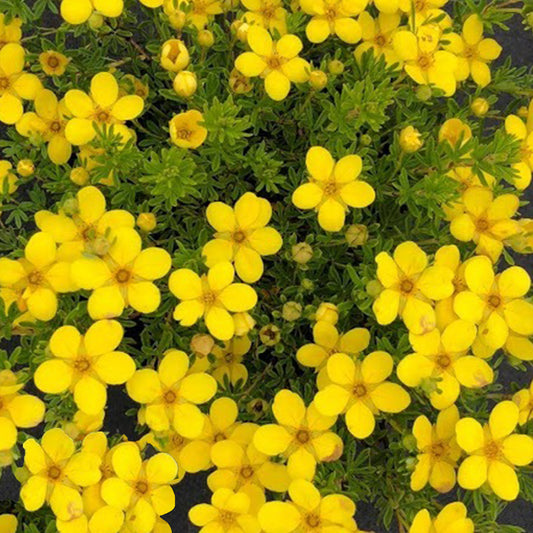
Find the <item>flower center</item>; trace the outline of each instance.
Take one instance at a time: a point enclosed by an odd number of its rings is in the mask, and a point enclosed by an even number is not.
[[[426,5],[426,0],[416,0],[414,4],[415,10],[416,11],[421,11],[425,9]]]
[[[446,369],[451,365],[451,361],[450,357],[446,354],[442,354],[437,357],[436,362],[438,366],[442,369]]]
[[[184,443],[185,442],[184,438],[180,435],[176,433],[174,434],[173,434],[170,440],[172,447],[177,448],[181,447]]]
[[[400,289],[402,293],[408,294],[412,292],[414,288],[414,284],[411,280],[407,279],[405,279],[401,282]]]
[[[243,479],[248,479],[252,477],[254,473],[254,471],[252,467],[248,465],[241,468],[240,473],[241,477],[245,478]]]
[[[267,64],[270,69],[275,70],[279,69],[280,68],[282,63],[280,58],[279,57],[275,55],[276,56],[272,56],[267,59]]]
[[[467,289],[467,288],[466,284],[464,280],[457,277],[455,278],[454,278],[452,282],[456,293],[461,292]]]
[[[432,65],[433,63],[433,59],[430,55],[424,54],[423,54],[419,56],[418,60],[418,64],[421,69],[425,70],[429,69]]]
[[[192,131],[188,129],[184,128],[181,129],[176,131],[176,134],[177,138],[185,140],[189,140],[192,134]]]
[[[126,283],[130,280],[131,276],[131,272],[125,269],[119,269],[115,275],[115,278],[118,283]]]
[[[502,456],[501,455],[501,449],[500,445],[496,442],[492,441],[486,445],[484,449],[484,453],[487,458],[490,459],[497,459]]]
[[[77,359],[74,363],[74,367],[78,372],[82,373],[86,372],[90,369],[91,365],[90,361],[88,359],[84,358],[79,358],[81,359]]]
[[[334,195],[336,194],[338,189],[337,184],[333,181],[331,181],[326,184],[325,185],[323,189],[325,195],[330,196]]]
[[[96,118],[98,122],[105,123],[109,121],[110,117],[109,113],[107,111],[101,110],[96,114]]]
[[[336,8],[330,7],[326,10],[325,15],[326,18],[330,23],[335,21],[335,20],[338,16]]]
[[[47,61],[48,66],[54,69],[58,67],[59,65],[59,60],[54,56],[50,56]]]
[[[220,432],[214,435],[214,442],[219,442],[227,439],[224,433]]]
[[[146,482],[141,480],[142,481],[137,481],[135,485],[135,491],[138,493],[143,495],[147,493],[149,488],[147,483]]]
[[[489,229],[489,225],[488,221],[484,218],[481,218],[477,220],[476,224],[476,228],[480,231],[485,231]]]
[[[234,360],[234,354],[233,354],[230,352],[229,352],[224,355],[224,359],[226,363],[232,363]]]
[[[384,47],[387,41],[384,35],[380,34],[378,34],[375,38],[374,40],[377,46],[382,47]]]
[[[176,395],[172,390],[168,390],[164,395],[163,398],[165,403],[168,404],[173,404],[176,400],[177,396]]]
[[[360,398],[365,396],[367,394],[367,390],[364,384],[358,384],[354,386],[353,391],[353,395]]]
[[[468,59],[472,59],[476,57],[477,56],[477,52],[475,48],[471,46],[467,46],[465,49],[464,53],[464,57]]]
[[[48,478],[54,481],[59,479],[61,476],[61,470],[58,466],[54,465],[53,465],[51,466],[50,466],[47,472],[47,474]]]
[[[312,528],[317,528],[320,524],[320,517],[315,514],[310,514],[305,517],[305,521],[308,526]]]
[[[0,89],[4,89],[5,90],[9,88],[10,84],[9,79],[6,77],[0,77]]]
[[[443,442],[439,441],[432,444],[430,449],[430,453],[433,457],[438,459],[444,455],[445,455],[446,451],[446,446]]]
[[[100,470],[103,478],[106,479],[114,476],[114,471],[111,465],[107,463],[102,463]]]
[[[221,511],[219,515],[219,521],[224,525],[226,530],[235,522],[235,514],[229,511]]]
[[[206,306],[210,306],[214,304],[216,300],[216,294],[211,291],[204,293],[202,298],[204,303]]]
[[[246,236],[241,230],[234,232],[232,236],[233,241],[237,243],[242,243],[246,238]]]
[[[488,305],[493,308],[495,309],[499,307],[501,304],[501,298],[499,295],[493,294],[494,295],[490,295],[488,299]]]
[[[296,434],[296,439],[299,443],[303,444],[307,443],[310,439],[310,436],[308,431],[304,429],[300,429]]]
[[[61,131],[61,123],[58,121],[54,121],[50,123],[50,130],[55,133],[57,133]]]
[[[269,20],[275,17],[275,12],[276,8],[272,5],[268,5],[263,8],[260,12],[265,19]]]
[[[28,282],[32,285],[38,285],[42,284],[43,280],[43,276],[41,272],[37,271],[32,271],[28,276]]]

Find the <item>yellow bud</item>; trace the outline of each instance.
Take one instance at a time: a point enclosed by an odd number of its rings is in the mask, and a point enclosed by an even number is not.
[[[187,14],[183,11],[179,10],[168,14],[168,18],[169,22],[173,28],[180,30],[184,27],[187,20]]]
[[[338,322],[339,313],[336,305],[328,302],[322,302],[319,306],[315,314],[315,321],[324,321],[334,325]]]
[[[413,153],[419,150],[423,145],[423,141],[420,132],[412,126],[408,126],[400,132],[400,140],[399,138],[400,145],[403,151],[407,153]]]
[[[429,100],[432,96],[432,90],[430,86],[424,85],[420,85],[416,90],[416,94],[417,98],[421,101],[425,101]]]
[[[317,90],[321,90],[327,85],[328,79],[327,74],[320,70],[315,70],[310,73],[309,82],[312,87]]]
[[[214,338],[207,334],[197,334],[192,337],[190,344],[191,351],[196,355],[201,357],[205,357],[210,354],[215,344]]]
[[[203,29],[205,30],[201,30],[198,34],[198,43],[204,48],[209,48],[213,46],[214,42],[214,35],[211,31],[207,30]]]
[[[88,24],[91,29],[96,30],[100,29],[104,23],[104,17],[100,13],[94,12],[91,15],[88,20]]]
[[[184,70],[178,73],[174,78],[173,87],[176,93],[183,98],[187,98],[191,96],[196,92],[197,88],[197,79],[196,75],[192,72]]]
[[[359,224],[355,224],[348,227],[345,233],[345,237],[348,245],[354,247],[361,246],[368,241],[368,229],[365,225]]]
[[[521,106],[518,111],[518,116],[522,117],[523,118],[527,118],[529,114],[529,110],[528,107],[524,106]]]
[[[35,169],[34,162],[28,159],[23,159],[18,162],[17,167],[17,171],[19,175],[23,177],[28,177],[30,176],[34,173]]]
[[[413,452],[417,450],[417,443],[416,439],[413,434],[409,434],[405,436],[404,436],[402,440],[402,443],[405,448],[410,451]]]
[[[235,336],[243,336],[247,334],[255,325],[255,321],[249,313],[244,312],[234,313],[233,317],[235,330]]]
[[[79,211],[79,207],[78,200],[75,198],[68,198],[63,204],[62,209],[65,215],[67,216],[71,216],[78,213]]]
[[[309,291],[313,291],[315,286],[313,281],[311,279],[305,278],[301,281],[301,286],[304,290]]]
[[[263,344],[267,346],[273,346],[280,342],[281,336],[280,329],[273,324],[269,324],[260,329],[259,334],[260,339]]]
[[[302,314],[302,305],[294,301],[290,301],[285,303],[282,309],[282,317],[287,321],[294,321],[300,318]]]
[[[471,104],[471,109],[474,114],[478,117],[482,117],[486,115],[490,107],[489,103],[486,99],[482,98],[476,98]]]
[[[343,73],[345,67],[343,63],[339,60],[334,59],[336,60],[331,60],[328,64],[328,69],[330,73],[334,75],[338,75]]]
[[[252,90],[252,84],[249,78],[245,76],[235,69],[230,72],[229,83],[231,90],[237,94],[244,94]]]
[[[137,218],[136,223],[139,228],[144,231],[149,232],[155,229],[157,223],[156,216],[152,213],[148,212],[144,212],[139,214]]]
[[[239,25],[236,30],[236,35],[239,40],[244,43],[247,43],[247,39],[248,31],[250,27],[249,24],[241,21]]]
[[[377,280],[372,280],[367,283],[365,288],[367,293],[372,297],[377,297],[381,292],[383,288],[382,284]]]
[[[165,69],[174,72],[178,72],[186,68],[190,61],[189,53],[183,41],[176,39],[169,39],[163,45],[161,51],[161,60],[160,58],[161,66]]]
[[[292,259],[297,263],[301,265],[305,265],[311,259],[313,255],[313,251],[312,247],[308,244],[304,242],[298,243],[292,246],[291,251],[292,255]]]
[[[85,186],[89,181],[89,174],[87,170],[83,167],[76,167],[71,170],[70,174],[70,178],[72,182],[79,186]]]

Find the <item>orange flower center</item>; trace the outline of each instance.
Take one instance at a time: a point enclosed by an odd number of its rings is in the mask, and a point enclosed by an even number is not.
[[[335,20],[338,16],[337,10],[333,7],[330,7],[326,10],[325,15],[326,18],[330,23],[335,21]]]
[[[451,365],[451,361],[450,357],[446,354],[442,354],[437,357],[436,362],[438,366],[442,369],[446,369]]]
[[[489,229],[489,223],[485,218],[481,218],[476,221],[476,228],[480,231],[485,231]]]
[[[48,56],[47,62],[48,66],[53,69],[57,68],[59,66],[59,62],[58,58],[54,56],[50,56],[49,58]]]
[[[252,467],[248,465],[241,468],[240,473],[241,477],[245,478],[243,479],[248,479],[252,477],[254,473],[254,471]]]
[[[9,79],[6,77],[0,77],[0,89],[4,89],[5,90],[9,88],[10,84]]]
[[[74,367],[78,372],[82,373],[86,372],[90,369],[91,365],[90,361],[88,359],[84,358],[79,358],[81,359],[77,359],[74,363]]]
[[[176,394],[172,390],[168,390],[164,395],[163,398],[165,403],[169,404],[173,404],[176,400],[177,398]]]
[[[276,70],[280,68],[282,63],[281,59],[276,55],[268,58],[266,62],[267,62],[268,67],[273,70]]]
[[[220,432],[214,435],[214,442],[219,442],[223,440],[226,440],[226,436],[224,433]]]
[[[487,301],[489,306],[495,309],[499,307],[502,303],[501,298],[499,295],[493,294],[494,295],[490,295]]]
[[[110,114],[106,111],[104,110],[100,110],[100,111],[96,113],[96,119],[98,122],[105,123],[109,122],[110,118]]]
[[[202,299],[205,305],[209,306],[214,304],[216,300],[216,294],[211,291],[204,293]]]
[[[37,271],[32,271],[28,276],[28,282],[32,285],[38,285],[42,284],[43,280],[43,276],[41,272]]]
[[[476,47],[468,46],[465,49],[464,54],[465,58],[470,59],[472,59],[476,57],[477,56],[477,52],[475,48]]]
[[[115,277],[116,281],[119,283],[126,283],[130,280],[131,276],[131,272],[125,269],[121,269],[116,272]]]
[[[188,129],[184,128],[181,129],[176,131],[176,137],[180,139],[187,140],[189,140],[192,134],[192,131]]]
[[[358,384],[354,386],[353,391],[353,395],[360,398],[366,396],[367,392],[367,390],[364,384]]]
[[[239,230],[239,231],[234,232],[232,236],[233,241],[237,243],[242,243],[246,238],[246,237],[245,233]]]
[[[58,121],[54,121],[50,123],[50,130],[55,133],[57,133],[61,131],[61,123]]]
[[[382,47],[384,47],[387,41],[384,35],[380,34],[378,34],[375,38],[374,40],[377,46]]]
[[[305,521],[308,526],[312,528],[317,528],[320,524],[320,517],[315,514],[310,514],[305,517]]]
[[[62,472],[60,468],[56,465],[53,465],[48,468],[47,474],[48,478],[54,481],[59,479],[61,476]]]
[[[430,453],[433,457],[437,459],[441,457],[446,454],[447,447],[446,444],[441,441],[436,441],[438,442],[433,443],[430,448]]]
[[[405,279],[401,282],[400,286],[400,290],[405,294],[408,294],[412,292],[414,288],[414,284],[411,280],[407,279]]]
[[[303,444],[307,443],[310,439],[310,436],[308,431],[304,429],[300,429],[296,434],[296,439],[299,443]]]
[[[427,54],[421,54],[418,59],[418,64],[421,69],[426,70],[428,69],[432,66],[433,62],[433,57]]]
[[[135,491],[140,494],[143,495],[147,493],[149,488],[147,483],[146,482],[141,480],[142,481],[137,481],[135,485]]]
[[[502,454],[501,447],[497,442],[493,441],[491,441],[485,446],[484,451],[485,456],[489,459],[495,459],[493,460],[500,458]]]
[[[326,184],[325,185],[323,189],[325,195],[330,196],[332,196],[336,194],[338,190],[338,186],[337,185],[334,181],[331,181]]]
[[[229,528],[235,521],[235,514],[229,511],[221,511],[219,515],[219,519],[225,527],[225,528]]]
[[[227,353],[223,356],[225,357],[223,357],[226,363],[232,363],[234,360],[234,354],[230,352]]]

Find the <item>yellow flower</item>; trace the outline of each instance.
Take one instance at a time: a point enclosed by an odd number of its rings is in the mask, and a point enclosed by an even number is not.
[[[363,11],[359,16],[358,21],[362,31],[362,43],[358,45],[354,52],[355,58],[359,60],[367,50],[372,50],[377,57],[383,56],[388,66],[401,62],[393,46],[393,37],[400,24],[401,18],[398,13],[381,13],[374,19],[368,11]]]
[[[187,269],[180,269],[172,273],[169,279],[169,289],[181,301],[174,310],[174,319],[180,322],[181,326],[193,326],[203,315],[208,331],[216,338],[222,340],[228,340],[232,338],[235,332],[235,325],[231,313],[245,312],[251,310],[257,302],[257,294],[251,286],[241,283],[234,283],[234,267],[228,262],[221,262],[210,268],[207,275],[200,276],[191,270]]]
[[[456,433],[458,445],[469,455],[460,465],[458,473],[458,484],[466,490],[473,490],[477,489],[487,482],[490,487],[499,498],[509,501],[517,499],[519,492],[519,485],[514,466],[525,466],[533,462],[533,438],[526,435],[513,434],[519,419],[519,407],[511,401],[502,401],[495,406],[490,414],[489,423],[483,426],[473,418],[463,418],[456,424]]]
[[[265,503],[258,512],[258,519],[262,529],[266,533],[287,533],[305,531],[325,532],[330,531],[343,531],[355,533],[360,532],[353,518],[356,508],[351,499],[341,494],[332,494],[322,497],[316,487],[309,481],[301,479],[292,482],[288,490],[290,501],[274,501]]]
[[[339,312],[338,308],[335,304],[328,302],[321,302],[318,307],[314,317],[314,320],[318,322],[323,321],[327,322],[332,325],[336,325],[338,321],[339,317]]]
[[[125,442],[116,446],[112,451],[111,462],[115,475],[104,480],[101,489],[101,497],[110,506],[125,511],[126,515],[125,520],[131,530],[135,533],[144,533],[152,531],[157,521],[158,517],[173,510],[175,505],[175,497],[171,486],[177,475],[177,465],[175,461],[170,455],[163,453],[158,453],[143,462],[138,445],[131,442]]]
[[[282,246],[282,237],[274,228],[267,226],[272,214],[272,209],[268,200],[258,197],[254,194],[249,192],[244,194],[235,204],[234,208],[221,202],[214,202],[208,205],[206,214],[208,222],[216,231],[215,238],[207,243],[202,250],[202,255],[205,256],[207,266],[211,267],[218,263],[226,261],[234,262],[237,275],[246,283],[254,283],[263,275],[264,267],[261,256],[276,254]]]
[[[457,81],[464,81],[470,76],[482,88],[488,85],[491,80],[491,74],[488,63],[496,59],[500,56],[502,49],[500,45],[493,39],[487,39],[483,38],[483,23],[477,14],[473,14],[468,17],[464,23],[463,28],[462,35],[451,33],[446,33],[446,41],[450,42],[443,47],[457,56],[458,60],[457,67],[455,73]]]
[[[478,324],[478,337],[491,348],[497,349],[503,346],[507,340],[510,331],[516,334],[528,336],[533,334],[533,305],[523,298],[529,290],[531,283],[529,275],[523,268],[516,266],[510,267],[498,275],[494,275],[493,266],[488,258],[481,256],[470,259],[464,272],[467,289],[456,296],[454,302],[454,310],[460,318]]]
[[[204,143],[207,137],[208,131],[202,124],[204,119],[202,113],[196,110],[191,110],[175,115],[171,120],[169,124],[169,131],[172,142],[177,146],[183,148],[197,148]]]
[[[421,85],[433,85],[444,92],[444,96],[452,96],[456,89],[456,81],[455,72],[457,65],[457,57],[450,52],[438,49],[442,31],[438,26],[431,24],[421,26],[416,34],[406,30],[398,31],[393,38],[393,46],[400,59],[404,61],[403,69],[417,83]]]
[[[413,241],[407,241],[397,246],[392,257],[386,252],[379,253],[376,257],[378,281],[385,287],[373,304],[373,309],[379,324],[384,325],[392,323],[397,316],[401,316],[408,329],[415,334],[422,334],[430,331],[436,326],[436,317],[432,302],[441,300],[450,296],[454,289],[452,282],[453,272],[445,266],[436,265],[428,267],[428,257]]]
[[[288,94],[292,83],[302,83],[307,81],[309,77],[310,66],[308,62],[298,56],[303,47],[299,38],[291,34],[284,35],[278,41],[274,42],[267,30],[257,25],[252,25],[248,31],[247,36],[247,41],[252,51],[243,53],[236,58],[235,65],[236,69],[247,77],[254,77],[259,76],[264,78],[265,89],[269,97],[277,101],[283,100]]]
[[[529,387],[529,388],[520,390],[513,395],[513,400],[519,408],[519,423],[522,425],[526,424],[528,421],[533,419],[533,379]]]
[[[161,300],[160,292],[153,281],[166,275],[172,265],[170,255],[163,248],[151,247],[143,249],[141,239],[137,232],[129,227],[118,227],[112,231],[108,253],[102,257],[87,255],[73,262],[71,268],[72,278],[81,288],[92,291],[88,303],[88,312],[92,319],[108,318],[120,316],[126,306],[130,306],[137,311],[143,313],[151,313],[157,309]]]
[[[488,100],[484,98],[478,97],[471,102],[470,107],[475,116],[481,118],[487,115],[490,108],[490,104]]]
[[[38,398],[32,395],[19,393],[24,386],[22,383],[18,383],[18,376],[9,369],[0,370],[0,451],[8,451],[16,445],[17,437],[17,427],[22,428],[29,428],[37,426],[43,420],[45,411],[45,404]]]
[[[132,399],[144,406],[139,414],[143,421],[154,431],[166,431],[172,426],[182,436],[193,439],[200,435],[204,426],[204,416],[197,406],[210,400],[216,392],[217,387],[215,379],[204,373],[189,373],[189,358],[184,352],[177,350],[170,350],[159,363],[158,370],[146,368],[136,371],[126,384],[127,392]]]
[[[92,453],[82,451],[76,453],[74,441],[64,431],[58,428],[45,431],[40,444],[33,438],[26,440],[23,445],[25,451],[24,458],[25,467],[29,470],[30,476],[22,485],[20,496],[27,511],[35,511],[41,508],[45,502],[48,502],[57,518],[66,521],[77,518],[83,515],[83,503],[79,488],[95,484],[100,480],[100,457]]]
[[[237,531],[245,533],[259,533],[260,529],[257,519],[254,515],[250,513],[251,504],[250,497],[245,492],[241,491],[234,492],[233,490],[225,488],[220,488],[211,496],[211,504],[198,504],[191,508],[189,512],[189,519],[194,525],[199,527],[201,533],[207,533],[210,531],[216,531],[222,533]]]
[[[68,110],[73,117],[68,122],[65,129],[65,136],[70,143],[77,146],[90,143],[96,136],[95,126],[106,127],[113,125],[115,134],[120,134],[124,140],[131,136],[123,122],[136,118],[142,113],[144,106],[144,100],[136,95],[130,95],[119,97],[119,86],[114,76],[108,72],[100,72],[93,77],[90,84],[90,95],[78,89],[70,89],[65,96],[65,103]]]
[[[220,385],[224,385],[226,380],[233,386],[240,382],[241,387],[246,383],[248,376],[248,372],[246,366],[242,363],[243,357],[251,348],[251,340],[246,336],[241,337],[236,337],[226,342],[223,349],[218,345],[213,348],[212,353],[215,358],[211,373]]]
[[[39,61],[43,72],[49,76],[61,76],[65,71],[67,66],[70,61],[66,56],[58,52],[54,51],[47,51],[39,54]]]
[[[411,490],[416,491],[422,490],[429,481],[430,486],[439,492],[444,493],[448,492],[455,486],[456,480],[455,470],[461,451],[455,440],[455,426],[459,418],[459,412],[456,406],[452,406],[440,412],[435,425],[431,424],[427,417],[422,415],[415,420],[413,427],[413,434],[416,439],[418,453],[416,466],[411,476],[410,484]]]
[[[77,191],[75,199],[67,199],[57,215],[47,210],[38,211],[35,215],[35,221],[38,228],[45,233],[50,234],[59,245],[58,250],[58,257],[62,260],[71,262],[82,257],[83,253],[105,256],[112,244],[112,238],[109,233],[121,227],[133,228],[135,221],[133,216],[125,210],[114,210],[106,211],[106,203],[104,195],[94,186],[87,186]]]
[[[24,111],[23,108],[22,100],[33,100],[37,94],[42,88],[41,82],[36,75],[24,72],[25,52],[23,48],[17,43],[11,42],[0,48],[0,122],[7,124],[15,124],[22,116]]]
[[[250,25],[257,25],[273,33],[277,32],[281,35],[287,34],[287,28],[286,23],[287,11],[284,9],[282,0],[241,0],[242,4],[247,10],[243,16],[243,20]]]
[[[313,473],[317,462],[328,462],[336,460],[342,455],[343,443],[340,437],[329,430],[334,424],[337,416],[323,416],[312,402],[307,408],[299,395],[283,388],[276,395],[271,409],[278,424],[269,424],[261,426],[254,434],[253,443],[259,451],[271,456],[282,454],[287,459],[289,471],[302,473],[299,477],[312,477],[309,472]]]
[[[470,322],[462,320],[457,320],[449,324],[442,332],[437,329],[423,335],[410,335],[410,341],[415,353],[408,355],[402,359],[398,366],[397,371],[398,376],[403,383],[410,387],[423,386],[431,381],[429,397],[434,408],[441,410],[447,408],[454,404],[459,395],[461,386],[469,388],[480,388],[493,382],[494,376],[491,368],[486,361],[474,356],[467,354],[477,335],[476,327]]]
[[[92,324],[83,337],[74,326],[63,326],[56,330],[50,339],[49,347],[53,357],[40,365],[35,372],[34,379],[37,387],[44,392],[51,394],[59,394],[69,389],[74,395],[74,400],[79,409],[89,415],[96,415],[105,408],[107,400],[106,386],[123,384],[135,373],[135,363],[129,355],[116,349],[122,340],[124,332],[119,322],[112,320],[102,320]]]
[[[4,46],[9,43],[19,43],[22,37],[22,30],[21,32],[22,20],[17,17],[13,17],[8,24],[5,23],[6,15],[0,12],[0,48]]]
[[[186,68],[190,61],[190,56],[187,48],[184,42],[178,39],[171,39],[163,43],[161,50],[161,59],[160,57],[161,66],[165,69],[172,72],[178,72]]]
[[[56,245],[52,237],[46,233],[38,232],[31,237],[26,245],[24,253],[26,257],[16,260],[0,258],[0,286],[10,288],[21,293],[19,307],[30,312],[32,316],[39,320],[47,321],[52,319],[56,314],[58,305],[56,293],[72,292],[78,288],[72,281],[70,274],[70,265],[63,261],[58,261]]]
[[[530,185],[533,167],[533,99],[530,103],[528,110],[527,122],[525,123],[518,115],[509,115],[505,121],[505,128],[506,132],[521,141],[521,148],[520,153],[521,161],[512,165],[517,172],[517,176],[513,182],[517,189],[522,190],[526,189]]]
[[[408,533],[446,533],[449,531],[455,533],[474,533],[474,524],[472,520],[467,517],[467,507],[461,502],[455,502],[447,505],[441,510],[435,519],[432,519],[428,510],[424,509],[418,512],[414,519]]]
[[[409,153],[413,153],[417,151],[422,147],[424,143],[422,139],[419,131],[412,126],[407,126],[401,130],[399,137],[399,142],[400,146],[404,152]]]
[[[325,367],[329,358],[332,354],[340,352],[348,354],[354,357],[358,355],[368,347],[370,339],[370,334],[368,330],[364,328],[354,328],[343,334],[340,334],[334,325],[324,320],[318,320],[313,328],[313,337],[314,343],[307,344],[299,348],[296,354],[297,361],[304,366],[314,368],[318,371]]]
[[[18,521],[15,515],[9,514],[0,514],[0,531],[3,533],[16,533],[18,525]]]
[[[314,402],[318,411],[327,416],[336,416],[344,412],[347,427],[354,437],[364,439],[371,435],[375,427],[375,416],[381,411],[389,413],[397,413],[406,409],[410,403],[410,395],[399,385],[385,380],[391,375],[393,368],[393,359],[387,352],[377,351],[368,355],[361,361],[355,361],[347,355],[342,353],[333,354],[327,361],[327,374],[329,381],[318,392],[315,396]]]
[[[115,18],[121,15],[123,10],[123,0],[62,0],[60,7],[60,12],[63,19],[70,24],[77,25],[84,23],[96,12],[106,17]]]
[[[360,40],[362,35],[362,30],[358,21],[353,18],[364,10],[369,0],[356,0],[351,2],[347,2],[343,0],[301,0],[300,5],[303,12],[313,16],[306,27],[306,34],[309,40],[314,43],[322,43],[331,35],[335,34],[343,41],[350,44],[354,44]]]
[[[314,146],[308,150],[306,157],[306,166],[309,173],[309,183],[299,186],[292,195],[292,201],[297,208],[304,209],[316,209],[318,213],[318,223],[325,231],[340,231],[345,224],[345,215],[349,207],[364,208],[371,204],[375,198],[375,191],[369,184],[358,179],[362,169],[362,159],[357,155],[348,155],[335,162],[328,150],[322,147]]]

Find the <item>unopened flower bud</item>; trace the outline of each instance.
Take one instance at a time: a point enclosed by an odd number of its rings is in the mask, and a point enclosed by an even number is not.
[[[231,90],[237,94],[244,94],[252,90],[252,84],[249,78],[245,76],[235,69],[230,72],[229,83]]]
[[[23,177],[28,177],[30,176],[34,173],[35,169],[34,162],[28,159],[23,159],[18,162],[17,167],[17,171],[19,175]]]
[[[363,146],[369,146],[372,142],[372,137],[368,134],[362,134],[360,137],[360,144]]]
[[[69,198],[63,203],[62,210],[66,216],[71,216],[77,214],[79,211],[79,207],[78,200],[75,198]]]
[[[290,321],[294,321],[300,318],[302,314],[302,305],[297,302],[291,301],[285,303],[282,309],[282,316],[284,320]]]
[[[165,69],[173,72],[177,72],[186,68],[189,63],[190,59],[189,53],[183,41],[176,39],[169,39],[163,45],[161,51],[161,66]]]
[[[175,92],[180,96],[184,98],[188,98],[196,92],[197,88],[197,78],[195,73],[189,71],[183,70],[176,75],[174,79],[173,86]]]
[[[432,90],[430,86],[424,85],[420,85],[416,90],[416,97],[421,101],[428,101],[432,96]]]
[[[339,60],[335,59],[336,60],[331,60],[328,64],[328,69],[331,74],[336,75],[342,74],[345,68],[343,63]]]
[[[405,436],[404,436],[402,440],[402,443],[405,448],[410,451],[413,452],[417,450],[417,443],[416,439],[413,434],[409,434]]]
[[[314,317],[316,321],[324,321],[334,325],[338,322],[339,314],[337,306],[335,304],[327,302],[322,302],[319,306],[316,312]]]
[[[409,153],[413,153],[419,150],[423,145],[423,141],[420,132],[412,126],[408,126],[400,132],[400,136],[399,140],[400,146],[404,152]]]
[[[326,73],[320,70],[315,70],[310,73],[309,82],[313,88],[317,90],[321,90],[327,85],[328,79]]]
[[[140,213],[137,218],[136,223],[139,228],[144,231],[149,232],[156,228],[157,222],[156,216],[153,213],[147,212],[143,213]]]
[[[281,334],[280,330],[275,324],[269,324],[260,329],[259,333],[259,337],[262,343],[267,346],[273,346],[280,342]]]
[[[517,115],[523,118],[527,118],[529,114],[529,110],[527,106],[521,106],[518,110]]]
[[[345,237],[347,242],[349,246],[355,247],[364,245],[368,240],[368,229],[365,225],[359,224],[355,224],[348,227],[345,233]]]
[[[490,107],[489,103],[486,99],[482,98],[476,98],[471,104],[471,109],[474,114],[478,117],[482,117],[486,115]]]
[[[96,30],[100,29],[103,26],[104,22],[104,17],[100,13],[94,12],[93,12],[88,20],[88,24],[91,29]]]
[[[85,186],[89,181],[89,174],[87,170],[83,167],[76,167],[71,170],[70,174],[70,178],[72,182],[79,186]]]
[[[315,286],[313,281],[307,278],[304,278],[301,282],[301,286],[303,290],[308,291],[313,291]]]
[[[212,32],[208,30],[204,29],[205,30],[201,30],[198,34],[198,42],[202,48],[209,48],[213,46],[214,42],[214,36]]]
[[[376,298],[382,291],[383,290],[383,286],[381,284],[378,280],[372,280],[367,283],[365,288],[367,293],[368,294],[372,297]]]
[[[292,255],[292,259],[297,263],[301,265],[304,265],[309,262],[313,255],[313,251],[312,247],[308,244],[304,242],[298,243],[292,246],[291,251]]]

